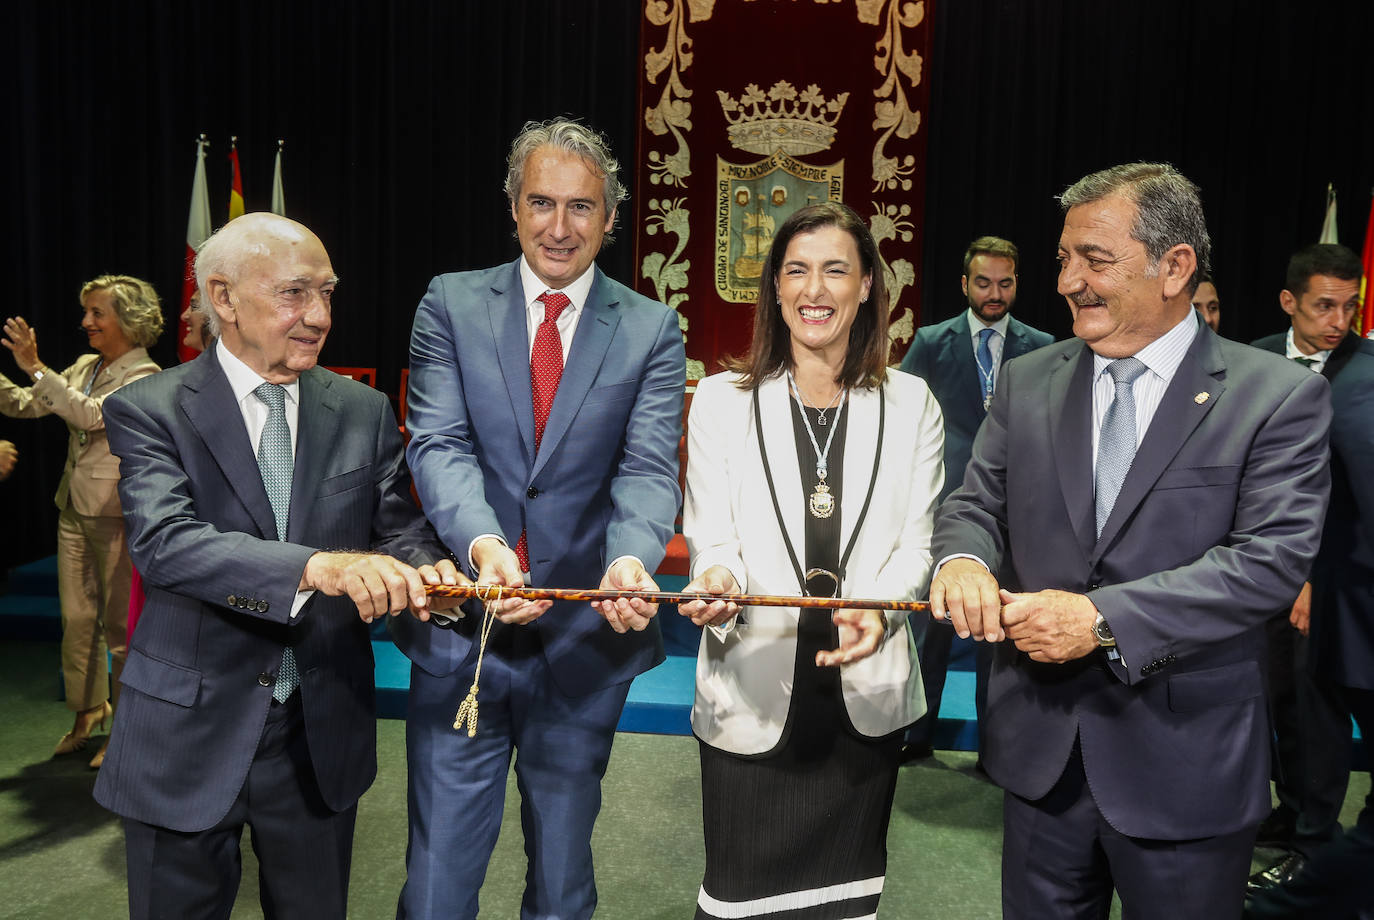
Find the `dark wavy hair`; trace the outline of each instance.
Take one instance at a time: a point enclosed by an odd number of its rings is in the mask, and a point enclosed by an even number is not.
[[[742,376],[737,385],[742,389],[752,389],[764,381],[794,367],[790,331],[783,318],[778,300],[777,279],[790,242],[795,236],[833,226],[849,234],[856,244],[864,274],[871,277],[869,296],[860,305],[850,330],[846,357],[836,382],[846,387],[877,387],[885,380],[889,350],[888,328],[889,302],[882,262],[872,235],[862,218],[843,203],[827,201],[800,209],[785,220],[774,236],[761,277],[751,345],[748,354],[726,358],[726,368]]]

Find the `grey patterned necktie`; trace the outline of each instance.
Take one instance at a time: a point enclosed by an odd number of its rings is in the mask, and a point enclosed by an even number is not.
[[[258,444],[257,457],[263,482],[273,511],[279,540],[286,540],[294,462],[291,437],[285,410],[285,389],[282,385],[264,382],[254,389],[253,394],[268,407],[269,413]],[[293,649],[288,645],[284,650],[272,697],[283,703],[299,685],[299,676]]]
[[[1148,368],[1139,359],[1131,357],[1113,361],[1106,367],[1115,384],[1115,396],[1104,417],[1099,438],[1098,456],[1094,474],[1095,494],[1096,530],[1099,537],[1117,499],[1137,449],[1136,410],[1132,383]]]

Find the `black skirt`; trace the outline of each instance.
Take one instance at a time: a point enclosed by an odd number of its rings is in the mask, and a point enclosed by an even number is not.
[[[816,668],[815,651],[836,646],[828,611],[803,610],[799,629],[796,677],[787,725],[780,746],[760,757],[742,757],[700,743],[706,871],[695,914],[698,919],[784,917],[788,920],[844,920],[874,916],[885,878],[886,836],[898,772],[901,731],[877,740],[861,736],[851,727],[841,698],[838,668]]]

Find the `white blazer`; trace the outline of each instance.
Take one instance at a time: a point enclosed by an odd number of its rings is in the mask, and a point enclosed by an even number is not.
[[[713,565],[726,565],[746,593],[795,595],[801,592],[783,541],[762,465],[750,391],[738,389],[734,374],[717,374],[699,382],[689,416],[689,456],[683,525],[695,577]],[[939,407],[923,380],[890,368],[885,386],[886,410],[882,455],[869,512],[848,563],[842,596],[914,600],[929,576],[933,518],[943,478],[943,425]],[[695,735],[715,747],[739,754],[764,754],[778,745],[787,719],[793,682],[799,608],[746,607],[729,624],[704,630],[698,657],[692,724]],[[912,723],[925,712],[926,705],[913,641],[903,613],[887,611],[888,635],[875,655],[841,668],[841,687],[850,722],[863,735],[880,737]],[[805,501],[792,424],[789,389],[785,375],[765,381],[759,388],[763,438],[787,531],[799,554],[804,553]],[[841,553],[851,537],[872,475],[878,431],[879,392],[860,389],[850,393],[844,455],[844,491],[841,509]]]

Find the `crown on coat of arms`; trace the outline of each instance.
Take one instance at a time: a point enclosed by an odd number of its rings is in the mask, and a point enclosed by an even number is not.
[[[733,147],[767,157],[779,149],[792,156],[800,156],[828,149],[834,141],[835,127],[849,94],[842,93],[828,100],[814,83],[799,93],[788,81],[778,81],[765,93],[755,84],[748,84],[738,101],[723,91],[717,91],[727,123],[728,136]]]

